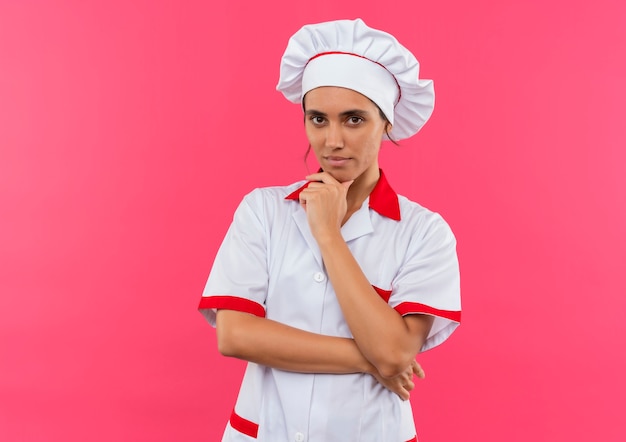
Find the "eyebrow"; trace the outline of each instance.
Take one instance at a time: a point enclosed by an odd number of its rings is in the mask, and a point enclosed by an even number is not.
[[[351,109],[339,113],[340,117],[344,117],[353,115],[360,116],[364,117],[369,115],[368,111],[360,109]],[[306,115],[327,117],[328,115],[326,113],[313,109],[304,111]]]

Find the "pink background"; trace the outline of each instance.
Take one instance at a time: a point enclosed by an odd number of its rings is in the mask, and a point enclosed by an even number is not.
[[[443,214],[458,236],[465,323],[445,345],[420,357],[428,375],[412,395],[421,441],[626,441],[626,320],[626,112],[626,13],[623,1],[413,1],[308,2],[102,1],[0,1],[0,441],[218,441],[236,394],[244,363],[218,356],[214,333],[195,309],[213,258],[239,199],[254,187],[294,182],[306,174],[303,158],[306,146],[300,111],[275,91],[279,60],[289,36],[305,23],[361,16],[369,25],[392,31],[422,62],[422,77],[435,79],[437,103],[433,118],[419,135],[399,146],[385,145],[381,163],[396,190]]]

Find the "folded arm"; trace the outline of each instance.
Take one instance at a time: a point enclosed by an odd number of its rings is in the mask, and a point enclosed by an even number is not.
[[[363,355],[353,339],[322,335],[301,330],[272,320],[233,310],[217,310],[217,328],[218,348],[221,354],[245,360],[281,370],[305,373],[330,373],[334,374],[367,373],[373,375],[379,382],[405,400],[409,398],[409,393],[414,387],[412,380],[414,374],[420,377],[425,377],[420,365],[412,361],[393,377],[382,376],[375,367]]]

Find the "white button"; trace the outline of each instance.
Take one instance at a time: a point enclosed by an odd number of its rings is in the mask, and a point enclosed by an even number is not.
[[[319,283],[319,282],[323,282],[325,279],[325,275],[321,272],[316,272],[313,277],[315,281]],[[298,434],[300,434],[299,432]]]
[[[298,442],[303,442],[305,439],[305,437],[303,433],[299,432],[298,431],[295,435],[295,441]]]

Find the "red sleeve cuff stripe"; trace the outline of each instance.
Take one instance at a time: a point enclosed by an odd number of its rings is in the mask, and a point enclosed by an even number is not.
[[[230,419],[230,423],[231,427],[241,433],[253,438],[257,438],[259,425],[240,416],[236,414],[235,410],[233,409]]]
[[[232,296],[228,296],[218,296],[202,297],[199,306],[199,310],[208,309],[226,309],[239,311],[249,313],[259,317],[265,317],[265,310],[262,305],[248,299]]]
[[[392,292],[391,290],[385,290],[373,285],[372,286],[379,296],[386,302],[388,302],[391,296]]]
[[[409,314],[428,314],[448,319],[452,321],[460,323],[461,319],[461,311],[455,311],[443,310],[437,309],[420,303],[404,302],[395,307],[395,310],[403,316]]]

